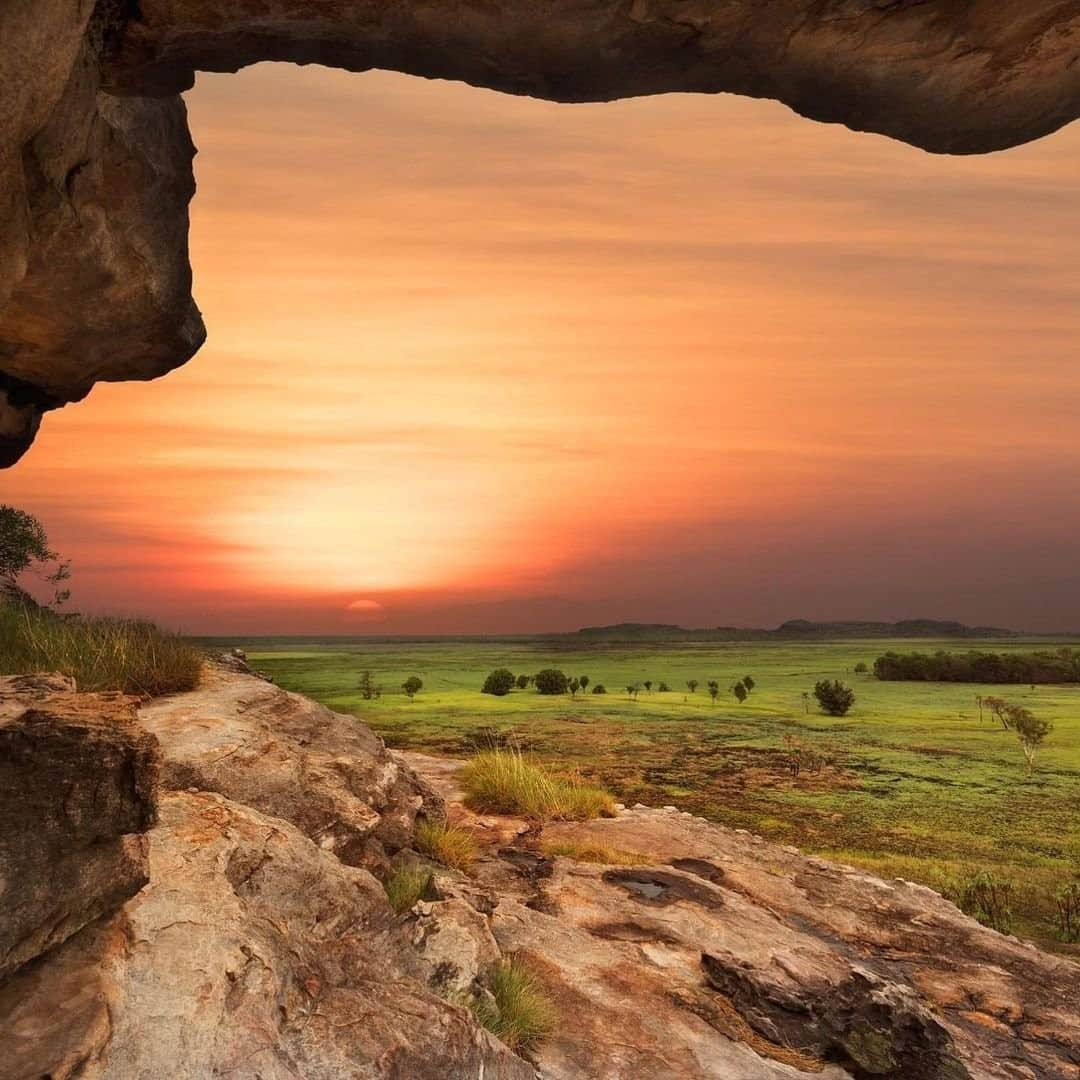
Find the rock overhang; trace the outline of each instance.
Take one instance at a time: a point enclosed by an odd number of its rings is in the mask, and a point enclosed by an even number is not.
[[[237,0],[226,7],[210,0],[10,0],[0,19],[0,204],[8,208],[0,222],[0,468],[14,464],[34,440],[43,412],[84,397],[96,382],[155,378],[190,359],[206,336],[193,296],[187,246],[188,204],[194,192],[191,142],[181,95],[199,71],[232,71],[263,60],[321,64],[357,71],[387,69],[563,102],[599,101],[666,92],[733,93],[781,101],[802,115],[896,138],[933,152],[959,154],[1000,150],[1047,135],[1080,115],[1080,0],[774,0],[524,0]]]

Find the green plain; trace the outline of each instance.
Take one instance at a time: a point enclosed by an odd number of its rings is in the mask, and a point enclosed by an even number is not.
[[[883,682],[852,669],[886,651],[1037,648],[1033,639],[953,642],[868,640],[821,643],[585,643],[556,639],[477,640],[249,639],[228,642],[246,648],[251,662],[282,685],[363,719],[392,746],[463,756],[488,742],[493,731],[515,734],[525,748],[545,763],[605,784],[625,803],[667,804],[873,870],[942,888],[947,879],[986,867],[1017,881],[1016,932],[1054,948],[1053,891],[1080,872],[1080,687]],[[609,693],[545,698],[530,688],[499,699],[478,692],[488,671],[499,666],[530,674],[550,665],[604,684]],[[977,694],[994,694],[1019,702],[1055,724],[1029,778],[1016,736],[978,714]],[[856,705],[844,719],[824,716],[801,696],[823,677],[842,679],[856,690]],[[832,763],[792,778],[783,736],[793,735]],[[364,701],[356,687],[365,669],[385,690],[380,699]],[[758,684],[745,704],[739,705],[728,688],[746,674]],[[411,704],[399,685],[415,673],[425,686]],[[651,679],[655,686],[631,700],[625,687]],[[714,706],[704,686],[711,678],[723,688]],[[702,685],[692,694],[684,684],[693,677]]]

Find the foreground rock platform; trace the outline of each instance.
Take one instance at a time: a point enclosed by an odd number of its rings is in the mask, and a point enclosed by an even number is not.
[[[161,740],[164,786],[142,790],[156,776],[157,740],[135,725],[129,700],[78,694],[48,678],[9,686],[0,717],[8,779],[30,792],[56,789],[74,822],[105,821],[139,843],[134,871],[102,890],[99,870],[72,875],[64,869],[71,843],[44,818],[56,801],[32,798],[17,821],[10,801],[0,826],[10,850],[17,832],[42,908],[62,916],[25,923],[0,990],[0,1080],[207,1080],[786,1080],[1076,1080],[1080,1067],[1080,965],[981,927],[929,889],[816,859],[671,809],[625,808],[608,820],[544,824],[467,810],[456,781],[460,762],[388,750],[363,725],[241,671],[214,667],[199,690],[143,706],[140,714]],[[557,1020],[549,1036],[516,1054],[478,1024],[466,1002],[489,999],[492,967],[513,957],[532,972],[554,1004]],[[418,814],[443,814],[475,835],[481,854],[468,872],[449,870],[418,853],[411,835]],[[396,916],[371,869],[432,875],[412,909]],[[79,772],[69,747],[102,746]],[[72,777],[97,781],[97,802],[86,802]],[[77,867],[98,866],[79,848]],[[553,845],[583,858],[546,855]],[[56,783],[27,785],[34,772]]]
[[[0,678],[0,979],[136,894],[149,878],[144,832],[154,823],[160,759],[156,740],[136,724],[134,702],[117,695],[75,694],[73,682],[57,675],[27,678]]]
[[[14,464],[30,445],[46,412],[84,397],[96,382],[155,378],[190,359],[206,337],[192,294],[187,242],[193,149],[179,92],[191,86],[197,70],[230,71],[264,60],[318,63],[358,71],[383,68],[558,101],[595,101],[666,92],[730,92],[779,100],[805,116],[888,135],[940,153],[986,153],[1046,135],[1080,114],[1080,5],[1073,0],[771,0],[492,0],[483,4],[457,0],[233,0],[227,4],[190,0],[6,0],[0,7],[0,446],[0,468]]]
[[[747,1080],[805,1075],[903,1080],[1071,1080],[1080,1075],[1080,966],[983,927],[928,888],[900,880],[888,881],[669,809],[625,808],[613,819],[546,825],[540,839],[613,850],[638,865],[604,866],[542,855],[535,835],[515,819],[475,815],[462,806],[453,763],[411,752],[402,756],[442,791],[454,819],[490,839],[470,880],[439,880],[445,892],[466,897],[487,914],[490,928],[502,952],[528,957],[560,1003],[563,1023],[537,1054],[542,1076],[560,1080],[583,1077],[641,1080],[659,1076]]]

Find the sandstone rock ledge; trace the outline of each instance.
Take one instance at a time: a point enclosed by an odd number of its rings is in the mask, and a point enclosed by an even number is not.
[[[80,762],[74,754],[23,753],[9,773],[29,795],[30,817],[5,807],[0,839],[42,849],[21,884],[45,911],[76,912],[59,935],[23,932],[6,981],[0,980],[0,1080],[210,1080],[798,1080],[1076,1080],[1080,1073],[1080,966],[979,926],[930,890],[837,866],[677,812],[636,807],[608,820],[534,827],[519,819],[474,815],[461,804],[455,761],[391,752],[360,724],[245,673],[214,668],[200,690],[143,707],[140,717],[154,736],[133,724],[130,703],[50,683],[0,684],[0,733],[29,716],[61,746],[71,733],[105,749]],[[557,1005],[558,1025],[525,1061],[481,1028],[459,1001],[485,992],[491,965],[513,955],[530,967]],[[105,835],[135,839],[141,859],[111,894],[49,869],[58,851],[79,850],[79,824],[100,804]],[[426,863],[410,843],[417,813],[442,813],[476,832],[482,854],[468,875]],[[434,885],[406,915],[394,916],[376,876],[393,864],[419,864],[433,871]],[[620,866],[544,856],[544,840],[619,850]],[[72,808],[36,830],[34,816],[56,788],[55,805]],[[165,790],[147,790],[161,752]]]

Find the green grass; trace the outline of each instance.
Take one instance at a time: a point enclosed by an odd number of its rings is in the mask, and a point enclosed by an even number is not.
[[[483,997],[474,997],[469,1003],[477,1021],[514,1050],[530,1050],[554,1031],[558,1021],[557,1011],[553,1002],[538,979],[518,957],[496,963],[492,969],[487,981],[494,1003]]]
[[[78,689],[85,692],[114,690],[149,697],[193,689],[198,683],[204,659],[200,650],[179,636],[164,632],[149,622],[102,618],[60,617],[48,611],[16,606],[0,606],[0,674],[20,674],[36,672],[59,672],[74,678]]]
[[[383,886],[392,909],[398,914],[403,914],[432,891],[433,877],[429,870],[417,867],[397,866],[390,870],[383,882]]]
[[[466,871],[470,869],[477,856],[477,844],[473,833],[461,827],[450,825],[443,821],[422,821],[417,824],[414,835],[414,843],[418,851],[450,868]]]
[[[550,771],[526,759],[520,751],[513,749],[494,749],[480,753],[467,763],[460,776],[467,807],[483,813],[516,814],[539,821],[556,820],[582,821],[601,816],[610,816],[614,811],[614,798],[600,787],[553,775]]]
[[[890,649],[978,648],[1031,651],[1036,641],[948,642],[849,641],[832,643],[578,643],[537,640],[510,641],[240,640],[253,664],[274,676],[278,683],[360,717],[393,745],[464,757],[506,742],[523,748],[529,759],[609,789],[625,803],[672,804],[728,825],[748,828],[778,841],[936,887],[986,869],[1018,883],[1012,901],[1014,931],[1052,947],[1055,940],[1055,891],[1080,871],[1080,686],[999,687],[959,684],[882,682],[852,669]],[[545,697],[531,688],[498,698],[478,693],[486,675],[499,665],[530,674],[550,665],[607,685],[609,694]],[[1016,736],[978,715],[977,694],[1008,697],[1055,724],[1029,779]],[[801,695],[822,678],[838,678],[855,688],[856,702],[849,715],[836,719],[805,708]],[[363,701],[356,684],[365,668],[387,688],[416,673],[426,684],[411,705],[403,693],[387,693],[379,700]],[[796,736],[807,751],[832,763],[791,778],[783,737]],[[644,691],[633,701],[620,688],[647,680],[668,682],[673,692]],[[739,705],[727,688],[748,673],[758,684],[745,704]],[[714,707],[703,687],[714,677],[723,691]],[[692,677],[702,684],[694,695],[683,684]]]

